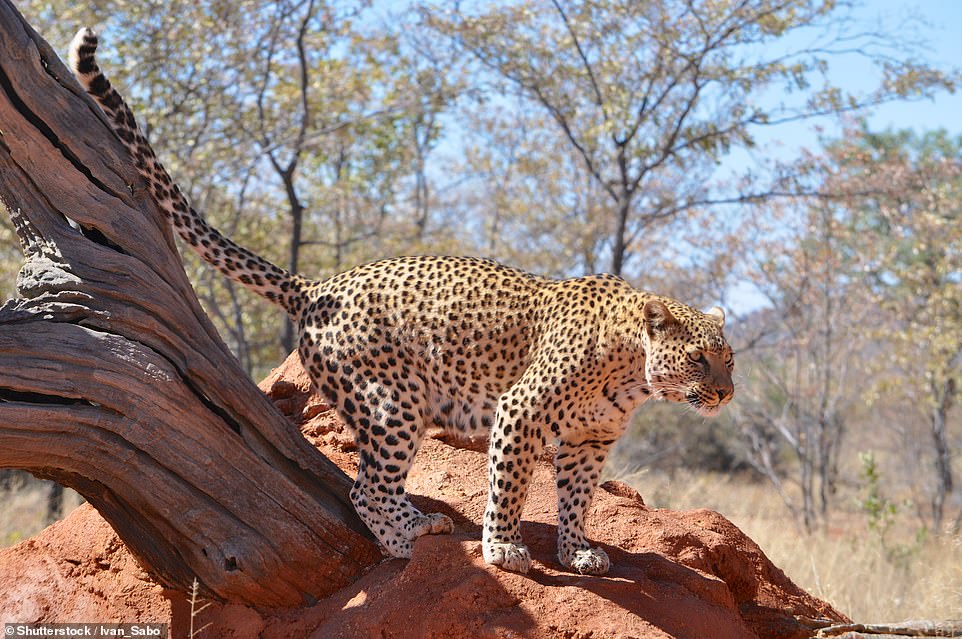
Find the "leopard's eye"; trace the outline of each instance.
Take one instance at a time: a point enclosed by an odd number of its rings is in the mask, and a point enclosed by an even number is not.
[[[700,364],[706,364],[707,361],[702,351],[693,351],[688,354],[690,360],[695,363]]]

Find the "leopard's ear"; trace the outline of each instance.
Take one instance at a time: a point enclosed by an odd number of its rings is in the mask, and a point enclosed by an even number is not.
[[[643,316],[647,333],[651,336],[659,332],[663,332],[676,325],[678,321],[663,302],[656,300],[650,300],[644,304],[643,311]]]
[[[723,309],[717,306],[714,306],[708,310],[705,315],[713,319],[717,324],[719,328],[723,328],[725,323],[725,313]]]

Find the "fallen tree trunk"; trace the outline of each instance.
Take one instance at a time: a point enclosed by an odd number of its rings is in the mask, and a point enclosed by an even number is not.
[[[185,591],[196,578],[210,597],[268,607],[297,605],[341,588],[381,555],[349,503],[350,479],[309,445],[249,380],[205,316],[187,280],[162,213],[150,199],[129,158],[99,112],[49,46],[29,27],[8,0],[0,0],[0,195],[14,221],[27,260],[17,280],[19,298],[0,306],[0,468],[21,468],[77,490],[99,510],[142,563],[164,585]]]
[[[898,623],[882,624],[841,623],[833,620],[796,617],[800,623],[816,631],[815,637],[819,638],[836,637],[840,639],[896,639],[904,637],[962,637],[962,620],[937,621],[927,620],[911,620]]]

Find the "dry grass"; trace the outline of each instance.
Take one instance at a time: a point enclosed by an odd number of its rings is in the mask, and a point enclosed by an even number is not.
[[[859,512],[853,496],[850,509],[834,516],[827,530],[808,535],[800,532],[777,495],[768,485],[714,475],[678,475],[675,479],[642,473],[620,478],[640,490],[651,506],[677,509],[708,508],[721,512],[759,544],[772,561],[802,588],[830,602],[853,619],[863,622],[878,622],[924,619],[944,620],[962,617],[962,536],[916,539],[913,521],[898,516],[883,545],[876,531],[869,530],[867,516]]]
[[[32,484],[11,492],[5,491],[0,491],[0,547],[13,545],[39,532],[45,525],[45,508],[47,496],[47,489],[37,484]]]
[[[38,533],[46,526],[46,510],[49,487],[47,483],[28,479],[26,483],[10,491],[0,490],[0,547],[11,546]],[[64,490],[63,513],[68,513],[82,502],[82,498],[72,490]]]

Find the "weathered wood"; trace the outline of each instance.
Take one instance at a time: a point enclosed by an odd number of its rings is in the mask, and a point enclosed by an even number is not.
[[[897,623],[875,624],[851,623],[841,624],[829,619],[814,619],[803,617],[795,617],[801,624],[816,631],[814,636],[819,638],[826,637],[835,637],[841,639],[879,639],[907,637],[962,637],[962,620],[935,621],[931,620],[909,620]]]
[[[6,0],[0,2],[0,196],[12,214],[27,260],[18,278],[19,298],[0,306],[0,467],[21,468],[76,489],[102,513],[148,570],[169,587],[187,591],[196,576],[209,596],[263,606],[290,606],[333,592],[381,556],[349,502],[350,479],[310,446],[248,379],[201,310],[180,263],[170,231],[99,110],[82,91],[57,56]]]

